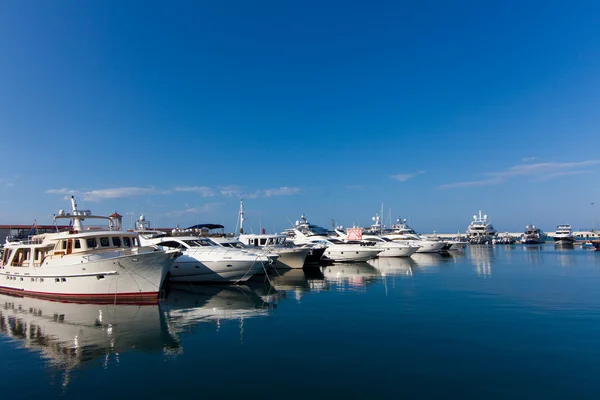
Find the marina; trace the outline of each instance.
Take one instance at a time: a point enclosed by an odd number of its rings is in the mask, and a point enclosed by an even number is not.
[[[303,398],[312,393],[350,398],[381,397],[399,391],[409,396],[481,396],[501,399],[517,392],[524,397],[591,397],[600,390],[595,365],[600,351],[596,345],[600,314],[600,258],[596,253],[573,249],[559,249],[550,243],[536,246],[469,245],[463,251],[445,255],[417,253],[410,257],[378,258],[365,262],[335,264],[318,268],[274,270],[238,285],[170,285],[157,305],[74,304],[0,294],[0,372],[6,381],[29,384],[4,386],[4,394],[9,397],[92,398],[106,397],[99,390],[106,381],[123,396],[183,396],[197,388],[195,377],[200,375],[212,383],[202,390],[205,397],[219,397],[226,386],[228,396],[247,396],[248,391],[263,391],[265,382],[247,370],[267,371],[269,389],[289,398]],[[229,383],[232,375],[237,377],[235,386]]]

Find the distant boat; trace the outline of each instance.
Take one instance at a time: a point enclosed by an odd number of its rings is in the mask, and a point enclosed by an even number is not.
[[[483,215],[480,209],[479,214],[473,216],[473,220],[470,224],[467,229],[467,239],[470,244],[488,244],[492,242],[497,233],[497,232],[493,226],[488,220],[488,215]]]
[[[555,234],[553,238],[555,242],[558,242],[571,243],[575,242],[575,238],[573,235],[571,225],[565,224],[561,225],[558,225]]]
[[[524,233],[521,238],[521,244],[543,244],[546,240],[546,236],[544,232],[539,228],[534,225],[527,225]]]

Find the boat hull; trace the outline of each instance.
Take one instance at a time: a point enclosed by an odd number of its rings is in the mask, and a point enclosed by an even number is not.
[[[329,260],[339,262],[360,262],[369,260],[375,258],[382,251],[379,249],[349,249],[339,250],[335,249],[327,248],[324,253],[323,257]]]
[[[417,251],[420,247],[412,246],[391,246],[381,245],[377,248],[384,250],[378,254],[378,257],[409,257]]]
[[[288,248],[290,249],[277,250],[276,253],[280,256],[277,260],[274,265],[275,268],[290,269],[300,269],[304,266],[306,259],[308,255],[311,250],[310,248]]]
[[[20,267],[6,266],[0,270],[0,291],[7,293],[76,302],[86,302],[90,301],[101,302],[157,302],[159,292],[173,261],[174,254],[160,251],[152,251],[133,255],[111,256],[112,253],[76,256],[68,256],[69,261],[52,260],[40,267]]]
[[[254,259],[249,258],[245,260],[237,259],[228,259],[204,260],[200,257],[196,258],[186,255],[184,255],[176,259],[170,270],[169,277],[169,282],[234,282],[245,282],[257,273],[265,272],[263,264],[258,257]]]

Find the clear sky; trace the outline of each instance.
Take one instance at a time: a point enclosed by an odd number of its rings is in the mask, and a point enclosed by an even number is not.
[[[499,231],[520,231],[531,222],[550,232],[560,223],[570,223],[575,228],[590,228],[594,207],[600,227],[600,29],[598,1],[312,1],[44,1],[1,1],[0,7],[0,224],[50,223],[52,214],[70,204],[64,199],[74,193],[80,206],[101,213],[120,212],[128,223],[142,213],[158,227],[220,222],[233,232],[241,195],[245,200],[247,229],[283,230],[304,212],[311,222],[321,225],[368,225],[383,203],[386,218],[407,217],[419,232],[464,232],[473,214],[482,208]]]

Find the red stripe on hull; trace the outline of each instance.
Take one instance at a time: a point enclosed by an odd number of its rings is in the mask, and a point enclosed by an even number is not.
[[[4,293],[21,297],[31,297],[70,303],[103,304],[129,304],[148,305],[157,304],[159,292],[120,293],[116,294],[65,294],[28,291],[4,287],[0,287],[0,293]]]

